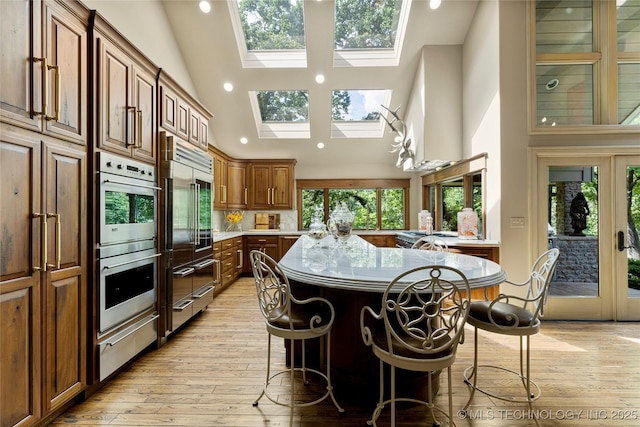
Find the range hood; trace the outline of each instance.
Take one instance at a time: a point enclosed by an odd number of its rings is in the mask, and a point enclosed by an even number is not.
[[[407,127],[407,136],[411,139],[415,158],[403,164],[403,171],[433,171],[457,162],[462,156],[462,45],[439,45],[437,46],[424,46],[422,52],[405,115],[405,120]]]

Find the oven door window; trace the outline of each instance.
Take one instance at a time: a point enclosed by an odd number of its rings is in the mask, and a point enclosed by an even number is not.
[[[106,276],[105,281],[105,309],[107,310],[122,303],[133,299],[150,291],[154,291],[154,263],[151,263]]]
[[[153,223],[155,218],[155,197],[152,195],[145,195],[120,191],[110,191],[106,190],[104,195],[105,223],[109,225],[134,224]]]

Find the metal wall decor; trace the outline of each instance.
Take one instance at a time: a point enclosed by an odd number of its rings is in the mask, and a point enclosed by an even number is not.
[[[395,138],[394,137],[395,144],[392,144],[392,153],[398,152],[398,158],[396,163],[396,167],[401,168],[405,167],[411,169],[414,164],[415,153],[411,145],[411,139],[407,137],[407,127],[404,121],[398,116],[399,105],[395,110],[391,110],[383,105],[381,105],[392,117],[391,122],[388,118],[381,114],[391,131],[397,134]]]

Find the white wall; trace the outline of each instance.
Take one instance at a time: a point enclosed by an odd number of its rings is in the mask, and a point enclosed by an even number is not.
[[[130,1],[84,0],[83,3],[90,9],[95,10],[157,66],[165,71],[188,92],[198,99],[197,93],[183,60],[175,38],[172,32],[161,2],[155,1]]]
[[[500,57],[498,51],[499,37],[498,26],[498,1],[480,1],[474,19],[466,38],[463,50],[463,66],[462,91],[463,95],[462,110],[463,123],[462,130],[462,150],[464,159],[482,153],[488,153],[487,165],[485,204],[487,239],[501,240],[500,214],[501,192],[501,145],[500,122],[500,78],[499,65]]]

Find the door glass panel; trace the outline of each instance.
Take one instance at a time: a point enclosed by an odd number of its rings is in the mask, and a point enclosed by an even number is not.
[[[638,166],[628,166],[626,171],[627,199],[627,217],[628,221],[627,228],[627,238],[628,280],[628,298],[640,298],[640,198],[640,165]]]
[[[550,292],[553,297],[596,297],[600,296],[599,277],[599,225],[598,168],[594,166],[574,167],[551,166],[549,170],[549,181],[548,243],[549,247],[557,247],[560,251],[560,257],[551,283]]]
[[[621,63],[618,66],[618,120],[619,124],[640,126],[640,63],[629,63],[625,64]]]
[[[591,52],[593,48],[593,4],[591,0],[562,0],[558,1],[536,1],[536,41],[537,53]]]
[[[195,179],[199,190],[198,198],[199,196],[198,205],[199,209],[198,213],[199,229],[200,236],[196,248],[199,249],[210,247],[212,244],[212,222],[211,218],[212,206],[212,199],[211,195],[212,191],[212,185],[210,182],[199,179]]]

